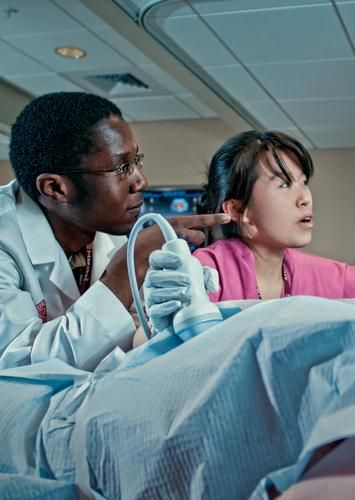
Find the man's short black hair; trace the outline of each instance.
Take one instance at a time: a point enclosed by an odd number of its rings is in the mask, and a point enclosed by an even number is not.
[[[83,158],[93,150],[92,132],[95,125],[101,120],[107,118],[111,115],[122,117],[121,112],[115,104],[107,99],[97,95],[81,92],[58,92],[43,95],[35,99],[26,106],[17,118],[12,128],[10,143],[10,160],[17,179],[22,188],[34,199],[38,198],[39,193],[36,187],[36,177],[42,173],[53,173],[76,169],[81,165]]]

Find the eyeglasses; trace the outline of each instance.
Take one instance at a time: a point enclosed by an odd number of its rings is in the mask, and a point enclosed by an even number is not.
[[[92,174],[97,175],[95,174],[109,173],[113,172],[122,179],[128,178],[133,172],[136,166],[140,171],[143,167],[144,153],[138,153],[133,160],[126,162],[123,164],[113,168],[109,169],[87,170],[68,170],[60,172],[55,173],[59,175],[74,174]]]

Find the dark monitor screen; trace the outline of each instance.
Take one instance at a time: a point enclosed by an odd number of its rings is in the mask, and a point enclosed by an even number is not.
[[[153,212],[158,213],[165,217],[180,215],[191,215],[196,213],[196,204],[201,194],[202,190],[198,187],[152,187],[144,192],[144,204],[142,208],[141,215]]]
[[[158,213],[166,218],[179,215],[192,215],[196,213],[196,204],[202,192],[201,188],[192,186],[184,187],[168,187],[151,187],[144,192],[144,204],[142,208],[141,215],[151,213]],[[191,251],[195,250],[198,247],[195,245],[190,245]]]

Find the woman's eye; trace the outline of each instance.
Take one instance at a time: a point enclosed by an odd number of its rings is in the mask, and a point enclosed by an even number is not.
[[[290,182],[286,181],[282,181],[284,182],[280,183],[279,187],[282,188],[286,188],[290,187]]]

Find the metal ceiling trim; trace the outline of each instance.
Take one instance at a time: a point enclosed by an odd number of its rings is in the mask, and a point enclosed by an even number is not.
[[[176,44],[170,38],[159,35],[159,29],[157,32],[149,26],[149,19],[153,12],[163,4],[169,4],[171,0],[148,0],[136,13],[136,23],[151,36],[183,65],[212,92],[243,119],[253,127],[258,130],[265,131],[266,127],[257,120],[240,102],[235,99],[219,84],[207,73],[202,69],[196,67],[195,61],[191,58]],[[241,64],[252,79],[264,90],[271,100],[285,115],[304,136],[313,148],[317,148],[312,140],[295,121],[263,86],[259,82],[255,80],[255,76],[246,68],[244,64]],[[189,1],[187,0],[185,4],[194,10]]]
[[[175,58],[217,97],[223,101],[227,106],[239,115],[239,116],[253,127],[259,130],[265,130],[265,127],[249,112],[238,102],[234,99],[216,82],[205,72],[197,71],[195,62],[173,42],[169,43],[154,30],[149,27],[147,20],[154,10],[163,4],[168,4],[171,0],[148,0],[141,8],[137,8],[132,14],[132,9],[128,8],[127,3],[123,0],[111,0],[117,4],[131,17],[133,21]]]
[[[348,30],[345,22],[337,4],[335,0],[331,0],[331,3],[334,9],[335,13],[343,31],[345,36],[352,51],[353,55],[355,55],[355,49],[354,45],[352,41],[352,38]]]
[[[137,24],[143,29],[173,56],[201,82],[212,92],[244,120],[257,130],[264,131],[266,128],[239,102],[235,99],[219,84],[207,73],[201,69],[196,67],[196,62],[176,44],[167,37],[162,36],[156,31],[149,26],[149,18],[157,8],[164,4],[169,4],[171,0],[148,0],[137,13]]]

